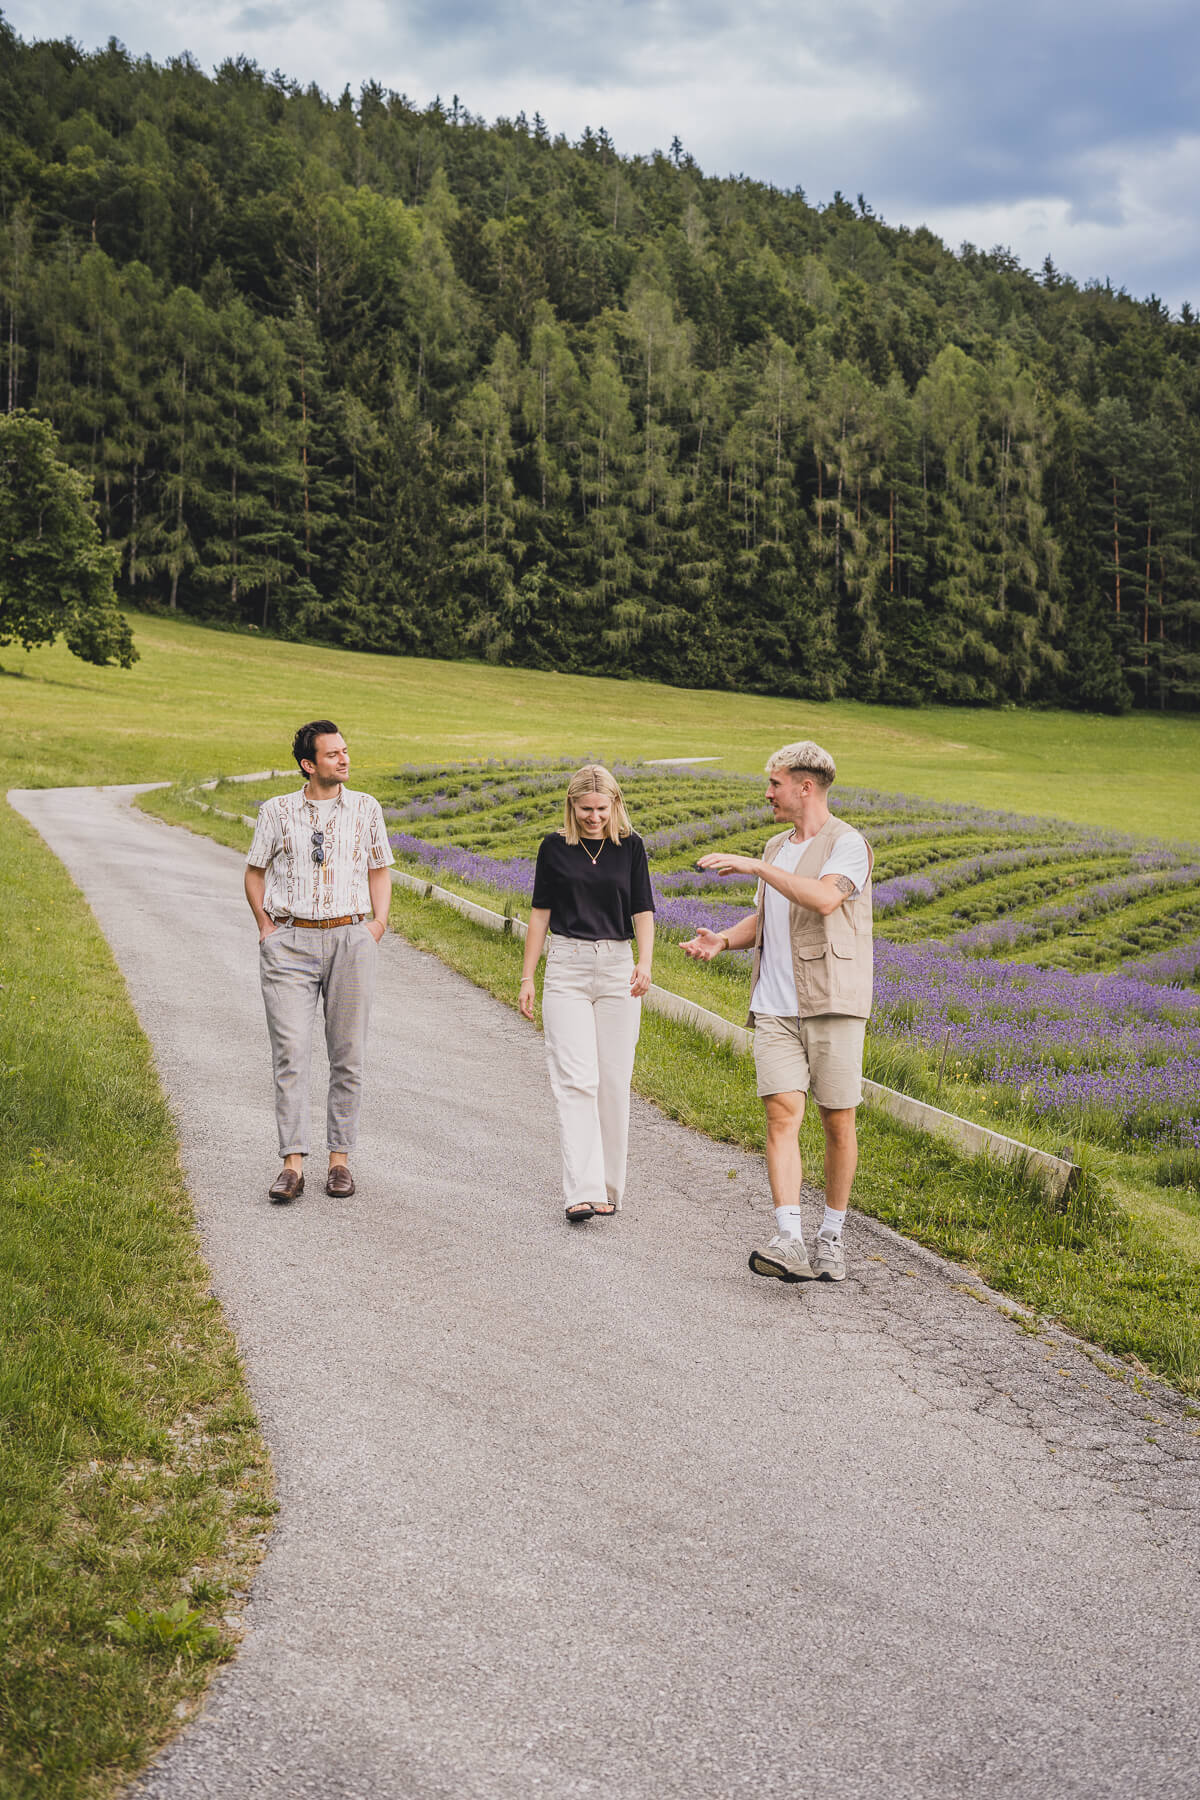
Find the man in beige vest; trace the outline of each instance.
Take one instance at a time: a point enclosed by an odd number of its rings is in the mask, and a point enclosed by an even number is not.
[[[766,1109],[768,1170],[777,1230],[767,1245],[750,1253],[751,1271],[791,1282],[818,1277],[837,1282],[844,1278],[843,1227],[857,1161],[855,1110],[862,1097],[863,1046],[872,997],[872,851],[861,834],[829,812],[827,797],[837,771],[830,754],[807,740],[783,747],[767,763],[767,799],[778,822],[788,827],[769,840],[761,860],[719,852],[700,857],[698,867],[724,875],[754,876],[758,882],[756,910],[724,933],[702,929],[682,948],[704,962],[725,950],[754,947],[749,1024],[754,1027],[757,1089]],[[804,1242],[800,1201],[802,1174],[799,1134],[809,1089],[819,1107],[825,1142],[825,1207],[811,1263]]]

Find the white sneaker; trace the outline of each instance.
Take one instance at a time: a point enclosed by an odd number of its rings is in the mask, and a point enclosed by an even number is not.
[[[749,1258],[749,1268],[755,1275],[774,1277],[787,1282],[795,1282],[814,1278],[814,1270],[809,1261],[803,1240],[777,1233],[766,1247],[753,1250]]]
[[[842,1281],[845,1277],[845,1259],[840,1235],[835,1236],[822,1233],[817,1236],[813,1272],[817,1278],[833,1281]]]

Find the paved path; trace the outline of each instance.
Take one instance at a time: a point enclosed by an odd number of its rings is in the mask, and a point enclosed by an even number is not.
[[[127,809],[128,789],[14,795],[82,886],[121,964],[174,1106],[206,1254],[239,1341],[278,1471],[281,1514],[247,1612],[248,1638],[200,1717],[167,1751],[138,1791],[143,1800],[567,1800],[1020,1796],[1019,1800],[1197,1795],[1200,1667],[1196,1422],[1105,1377],[1081,1354],[1028,1335],[956,1286],[957,1274],[866,1221],[852,1221],[848,1282],[789,1289],[748,1276],[744,1253],[764,1221],[762,1165],[635,1107],[631,1193],[623,1216],[572,1233],[559,1221],[554,1127],[539,1037],[513,1014],[398,940],[385,940],[355,1200],[271,1208],[263,1192],[274,1171],[267,1047],[237,856]]]

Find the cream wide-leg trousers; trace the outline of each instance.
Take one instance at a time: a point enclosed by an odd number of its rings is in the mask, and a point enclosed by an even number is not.
[[[630,996],[633,956],[629,943],[555,937],[548,946],[542,1001],[542,1012],[549,1075],[558,1113],[562,1149],[564,1205],[622,1203],[626,1175],[631,1079],[640,1025],[641,1001]]]

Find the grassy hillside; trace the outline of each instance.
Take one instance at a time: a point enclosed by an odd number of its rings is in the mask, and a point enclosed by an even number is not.
[[[88,668],[59,647],[27,656],[11,649],[0,654],[0,709],[11,739],[8,785],[147,780],[285,766],[293,726],[314,715],[336,717],[355,753],[355,779],[391,772],[403,762],[518,755],[601,754],[616,757],[709,756],[731,769],[756,773],[779,743],[811,735],[831,748],[846,783],[1065,818],[1110,829],[1200,841],[1200,718],[1143,714],[1124,719],[1046,711],[873,707],[850,702],[801,702],[459,663],[379,656],[222,633],[163,618],[133,617],[140,661],[132,671]]]

